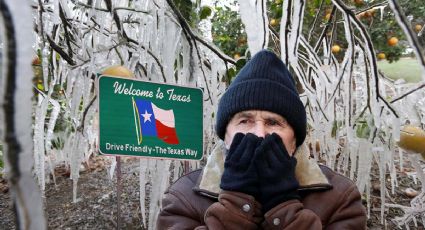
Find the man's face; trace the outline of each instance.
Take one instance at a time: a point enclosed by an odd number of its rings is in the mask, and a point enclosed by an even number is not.
[[[240,112],[234,115],[227,126],[224,141],[227,149],[229,149],[236,133],[251,133],[264,138],[266,134],[270,134],[275,133],[280,136],[290,156],[292,156],[295,151],[296,147],[296,141],[293,128],[288,124],[285,118],[278,114],[271,112],[259,110],[249,110]]]

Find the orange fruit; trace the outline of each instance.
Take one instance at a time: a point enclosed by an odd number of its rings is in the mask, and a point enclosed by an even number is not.
[[[38,89],[43,91],[44,89],[44,85],[39,83],[38,82],[37,87]]]
[[[329,14],[328,12],[325,16],[325,20],[328,21],[329,21],[329,20],[331,16],[330,12]]]
[[[235,55],[233,56],[235,60],[237,60],[241,57],[239,53],[235,53],[237,54],[233,54]]]
[[[246,38],[239,38],[238,41],[238,45],[245,45],[247,42]]]
[[[340,52],[341,51],[341,47],[338,45],[333,45],[331,49],[332,53],[334,53],[335,54]]]
[[[387,42],[389,46],[393,46],[397,45],[399,40],[398,39],[397,37],[391,37]]]
[[[385,53],[382,53],[382,52],[377,55],[377,56],[379,60],[382,60],[386,58],[386,57]]]
[[[416,25],[415,25],[414,29],[418,34],[422,29],[422,25],[418,24]]]
[[[101,72],[102,75],[115,76],[129,78],[134,78],[134,74],[127,68],[123,66],[117,65],[113,66],[108,67]]]
[[[361,5],[365,2],[362,0],[354,0],[354,3],[357,5]]]
[[[278,23],[276,19],[271,19],[270,24],[272,26],[276,26]]]
[[[369,18],[374,16],[375,14],[376,9],[375,11],[375,9],[371,9],[369,10],[364,12],[364,17]]]
[[[364,13],[364,17],[368,18],[373,17],[373,15],[371,11],[367,11],[365,12]]]
[[[32,61],[32,65],[41,65],[41,61],[39,57],[37,56],[33,58]]]
[[[412,153],[416,153],[421,154],[425,159],[425,131],[418,127],[411,125],[407,125],[402,128],[402,129],[400,133],[400,139],[398,143],[399,147],[400,147]]]

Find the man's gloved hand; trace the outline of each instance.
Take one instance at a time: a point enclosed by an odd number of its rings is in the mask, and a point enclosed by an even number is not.
[[[266,135],[265,139],[257,149],[255,157],[256,159],[256,166],[259,178],[260,190],[259,201],[262,205],[262,210],[264,214],[271,209],[281,203],[293,199],[299,199],[297,190],[300,185],[295,177],[295,167],[297,162],[295,158],[289,155],[279,135],[274,133],[270,135]]]
[[[253,134],[249,133],[247,134],[237,133],[234,137],[231,145],[226,157],[224,165],[224,171],[221,180],[220,188],[224,190],[240,192],[257,197],[259,193],[258,178],[257,172],[254,161],[254,156],[256,148],[260,145],[262,139]]]

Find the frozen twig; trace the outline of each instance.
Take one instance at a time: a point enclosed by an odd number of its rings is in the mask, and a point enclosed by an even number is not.
[[[413,93],[425,87],[425,83],[420,84],[422,85],[416,86],[412,89],[400,96],[392,100],[390,103],[394,103],[398,101],[399,100],[400,100]]]
[[[46,36],[47,39],[51,48],[57,52],[67,63],[73,66],[74,65],[76,65],[76,63],[71,56],[70,56],[58,45],[48,36]]]

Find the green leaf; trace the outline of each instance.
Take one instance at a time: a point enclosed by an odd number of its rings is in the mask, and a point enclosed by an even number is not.
[[[207,6],[203,6],[200,11],[200,20],[202,20],[208,18],[210,15],[211,17],[212,11],[211,7]]]
[[[236,63],[237,71],[238,73],[240,69],[245,65],[247,61],[246,58],[245,58],[242,57],[238,59]]]
[[[370,131],[371,131],[367,123],[365,122],[359,122],[357,125],[356,134],[358,138],[361,138],[368,139],[370,135]]]
[[[231,81],[235,78],[237,72],[236,72],[235,68],[229,68],[226,75],[224,76],[223,77],[222,82],[226,82],[227,85],[230,85]]]

